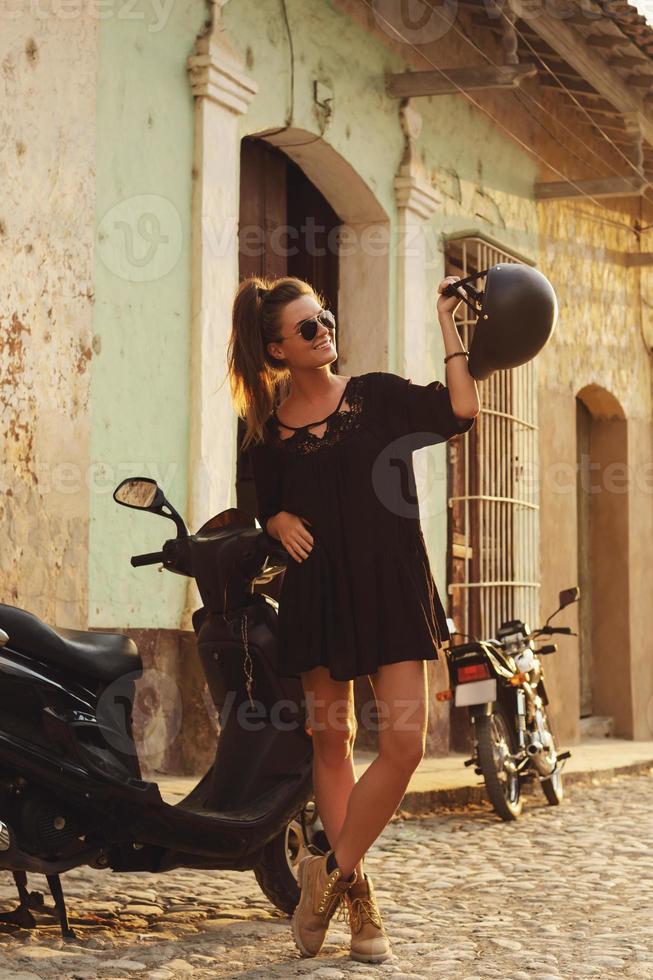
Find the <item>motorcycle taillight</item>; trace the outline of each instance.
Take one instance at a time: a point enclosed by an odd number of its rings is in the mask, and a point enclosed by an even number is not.
[[[462,665],[457,668],[457,679],[458,683],[462,683],[489,678],[490,674],[489,666],[484,662],[467,665]]]

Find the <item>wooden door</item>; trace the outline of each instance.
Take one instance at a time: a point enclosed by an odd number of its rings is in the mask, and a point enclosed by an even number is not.
[[[337,229],[341,221],[326,200],[298,166],[280,151],[261,140],[246,138],[241,143],[241,167],[239,233],[239,279],[254,275],[276,278],[288,275],[295,276],[309,282],[317,292],[324,295],[326,305],[338,316],[338,252]],[[245,429],[244,420],[238,419],[238,447],[236,480],[237,506],[251,515],[257,512],[256,500],[248,454],[240,449]],[[331,367],[337,373],[337,360]]]

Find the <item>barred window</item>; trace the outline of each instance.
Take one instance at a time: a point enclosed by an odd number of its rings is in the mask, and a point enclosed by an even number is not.
[[[473,431],[449,447],[448,571],[449,615],[454,618],[457,630],[481,636],[494,636],[502,621],[519,617],[532,628],[539,622],[540,571],[539,548],[539,450],[537,410],[537,358],[517,368],[495,372],[486,380],[477,382],[482,407]],[[445,275],[467,276],[502,262],[530,262],[478,236],[447,238]],[[472,340],[475,320],[469,308],[462,302],[456,314],[459,333],[468,350]],[[472,284],[482,290],[484,279]]]

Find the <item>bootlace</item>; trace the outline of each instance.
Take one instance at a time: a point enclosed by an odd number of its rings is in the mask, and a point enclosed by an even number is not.
[[[342,893],[336,893],[330,895],[326,900],[326,901],[323,913],[325,919],[330,920],[335,911],[338,910],[338,914],[335,919],[337,919],[343,907],[343,897]]]
[[[345,901],[341,901],[339,905],[338,910],[335,916],[333,921],[336,922],[341,921],[349,924],[349,912],[348,905]]]
[[[367,899],[360,897],[351,898],[348,894],[346,905],[348,906],[349,920],[350,925],[353,932],[359,932],[365,918],[370,921],[380,930],[383,928],[380,913],[373,899]]]

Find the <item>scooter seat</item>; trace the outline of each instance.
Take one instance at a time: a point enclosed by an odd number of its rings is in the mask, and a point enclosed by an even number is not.
[[[110,633],[82,631],[50,626],[31,613],[16,607],[0,604],[0,626],[9,636],[8,647],[41,661],[68,669],[80,675],[106,682],[110,682],[126,674],[142,670],[141,658],[134,641],[123,635]]]

